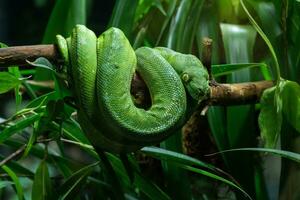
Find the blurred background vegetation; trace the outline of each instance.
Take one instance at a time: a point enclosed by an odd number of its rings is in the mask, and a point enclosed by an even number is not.
[[[147,147],[136,153],[127,155],[125,159],[121,156],[107,153],[99,157],[90,145],[71,114],[74,110],[66,103],[64,91],[58,86],[56,78],[47,70],[29,66],[24,68],[12,67],[7,70],[17,78],[32,76],[28,80],[24,80],[11,91],[0,96],[0,116],[3,122],[0,127],[0,167],[0,199],[145,199],[250,199],[296,199],[300,198],[299,182],[300,178],[299,159],[299,109],[300,90],[297,84],[281,82],[282,92],[267,98],[260,104],[237,106],[218,106],[210,107],[205,117],[196,112],[192,122],[184,128],[182,134],[178,133],[160,144],[160,148],[154,147]],[[193,54],[200,58],[203,50],[202,40],[205,36],[213,39],[212,64],[257,63],[265,63],[268,67],[245,68],[225,76],[213,76],[217,81],[231,83],[264,80],[277,80],[279,85],[279,77],[300,83],[299,47],[300,3],[296,0],[245,0],[248,15],[239,0],[100,0],[26,0],[1,0],[0,5],[0,41],[10,46],[49,43],[54,43],[56,34],[68,35],[75,24],[84,24],[98,35],[111,26],[121,27],[135,49],[141,46],[165,46],[180,52]],[[269,154],[249,151],[236,151],[208,157],[206,154],[224,150],[248,147],[264,147],[277,149],[276,153],[293,161]],[[274,103],[274,96],[283,102],[281,107]],[[263,109],[265,114],[258,119],[259,114]],[[249,13],[253,16],[255,22],[251,22]],[[11,154],[13,158],[5,161]],[[14,151],[19,154],[14,157]]]

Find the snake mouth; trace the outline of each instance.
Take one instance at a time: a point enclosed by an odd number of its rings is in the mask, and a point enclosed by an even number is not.
[[[198,91],[197,100],[200,102],[208,98],[209,92],[207,90],[203,89],[200,89],[199,87]]]

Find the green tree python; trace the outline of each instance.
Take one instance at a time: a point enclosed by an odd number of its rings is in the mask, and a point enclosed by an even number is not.
[[[59,35],[57,37],[57,43],[67,69],[71,89],[75,97],[78,108],[78,120],[83,131],[87,136],[92,144],[104,150],[117,153],[123,153],[135,151],[145,146],[157,144],[182,127],[186,120],[189,98],[195,102],[206,98],[209,94],[208,73],[200,61],[194,56],[179,53],[167,48],[161,47],[154,48],[142,47],[134,51],[126,37],[120,29],[110,28],[98,37],[90,30],[82,25],[77,25],[73,30],[70,37],[66,39]],[[138,108],[134,104],[130,91],[132,77],[137,70],[147,86],[151,97],[151,107],[147,109]]]

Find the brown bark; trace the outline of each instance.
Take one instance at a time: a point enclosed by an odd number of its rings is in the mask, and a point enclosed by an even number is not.
[[[57,61],[59,58],[56,46],[54,45],[32,45],[30,46],[20,46],[4,48],[0,48],[0,67],[7,67],[11,65],[25,65],[27,64],[26,60],[32,61],[39,57],[44,57],[50,60],[51,61]]]
[[[261,95],[264,90],[273,86],[275,84],[271,81],[259,81],[257,82],[236,83],[234,84],[214,84],[211,88],[211,93],[209,101],[212,105],[235,105],[244,104],[255,103],[259,101]]]

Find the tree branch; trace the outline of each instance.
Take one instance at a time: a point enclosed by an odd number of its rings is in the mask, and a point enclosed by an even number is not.
[[[272,81],[260,81],[258,82],[239,83],[233,84],[212,84],[211,88],[211,92],[210,99],[206,102],[211,105],[236,105],[254,103],[258,102],[262,93],[265,89],[273,86],[274,85]],[[31,46],[20,46],[4,48],[0,48],[0,68],[7,67],[11,65],[19,65],[21,66],[28,65],[26,60],[33,60],[39,57],[44,57],[55,63],[59,63],[62,61],[60,57],[56,45],[33,45]],[[142,97],[144,93],[144,98],[149,98],[146,94],[148,91],[144,82],[138,76],[134,76],[132,87],[132,93]]]
[[[20,66],[24,65],[28,65],[29,64],[25,61],[27,60],[32,61],[39,57],[44,57],[51,61],[59,61],[59,55],[57,49],[55,45],[34,45],[30,46],[20,46],[4,48],[0,48],[0,67],[7,67],[11,65],[20,65]]]
[[[0,167],[4,165],[8,162],[13,159],[19,155],[25,150],[26,146],[26,144],[23,145],[18,149],[14,152],[8,156],[0,162]]]

